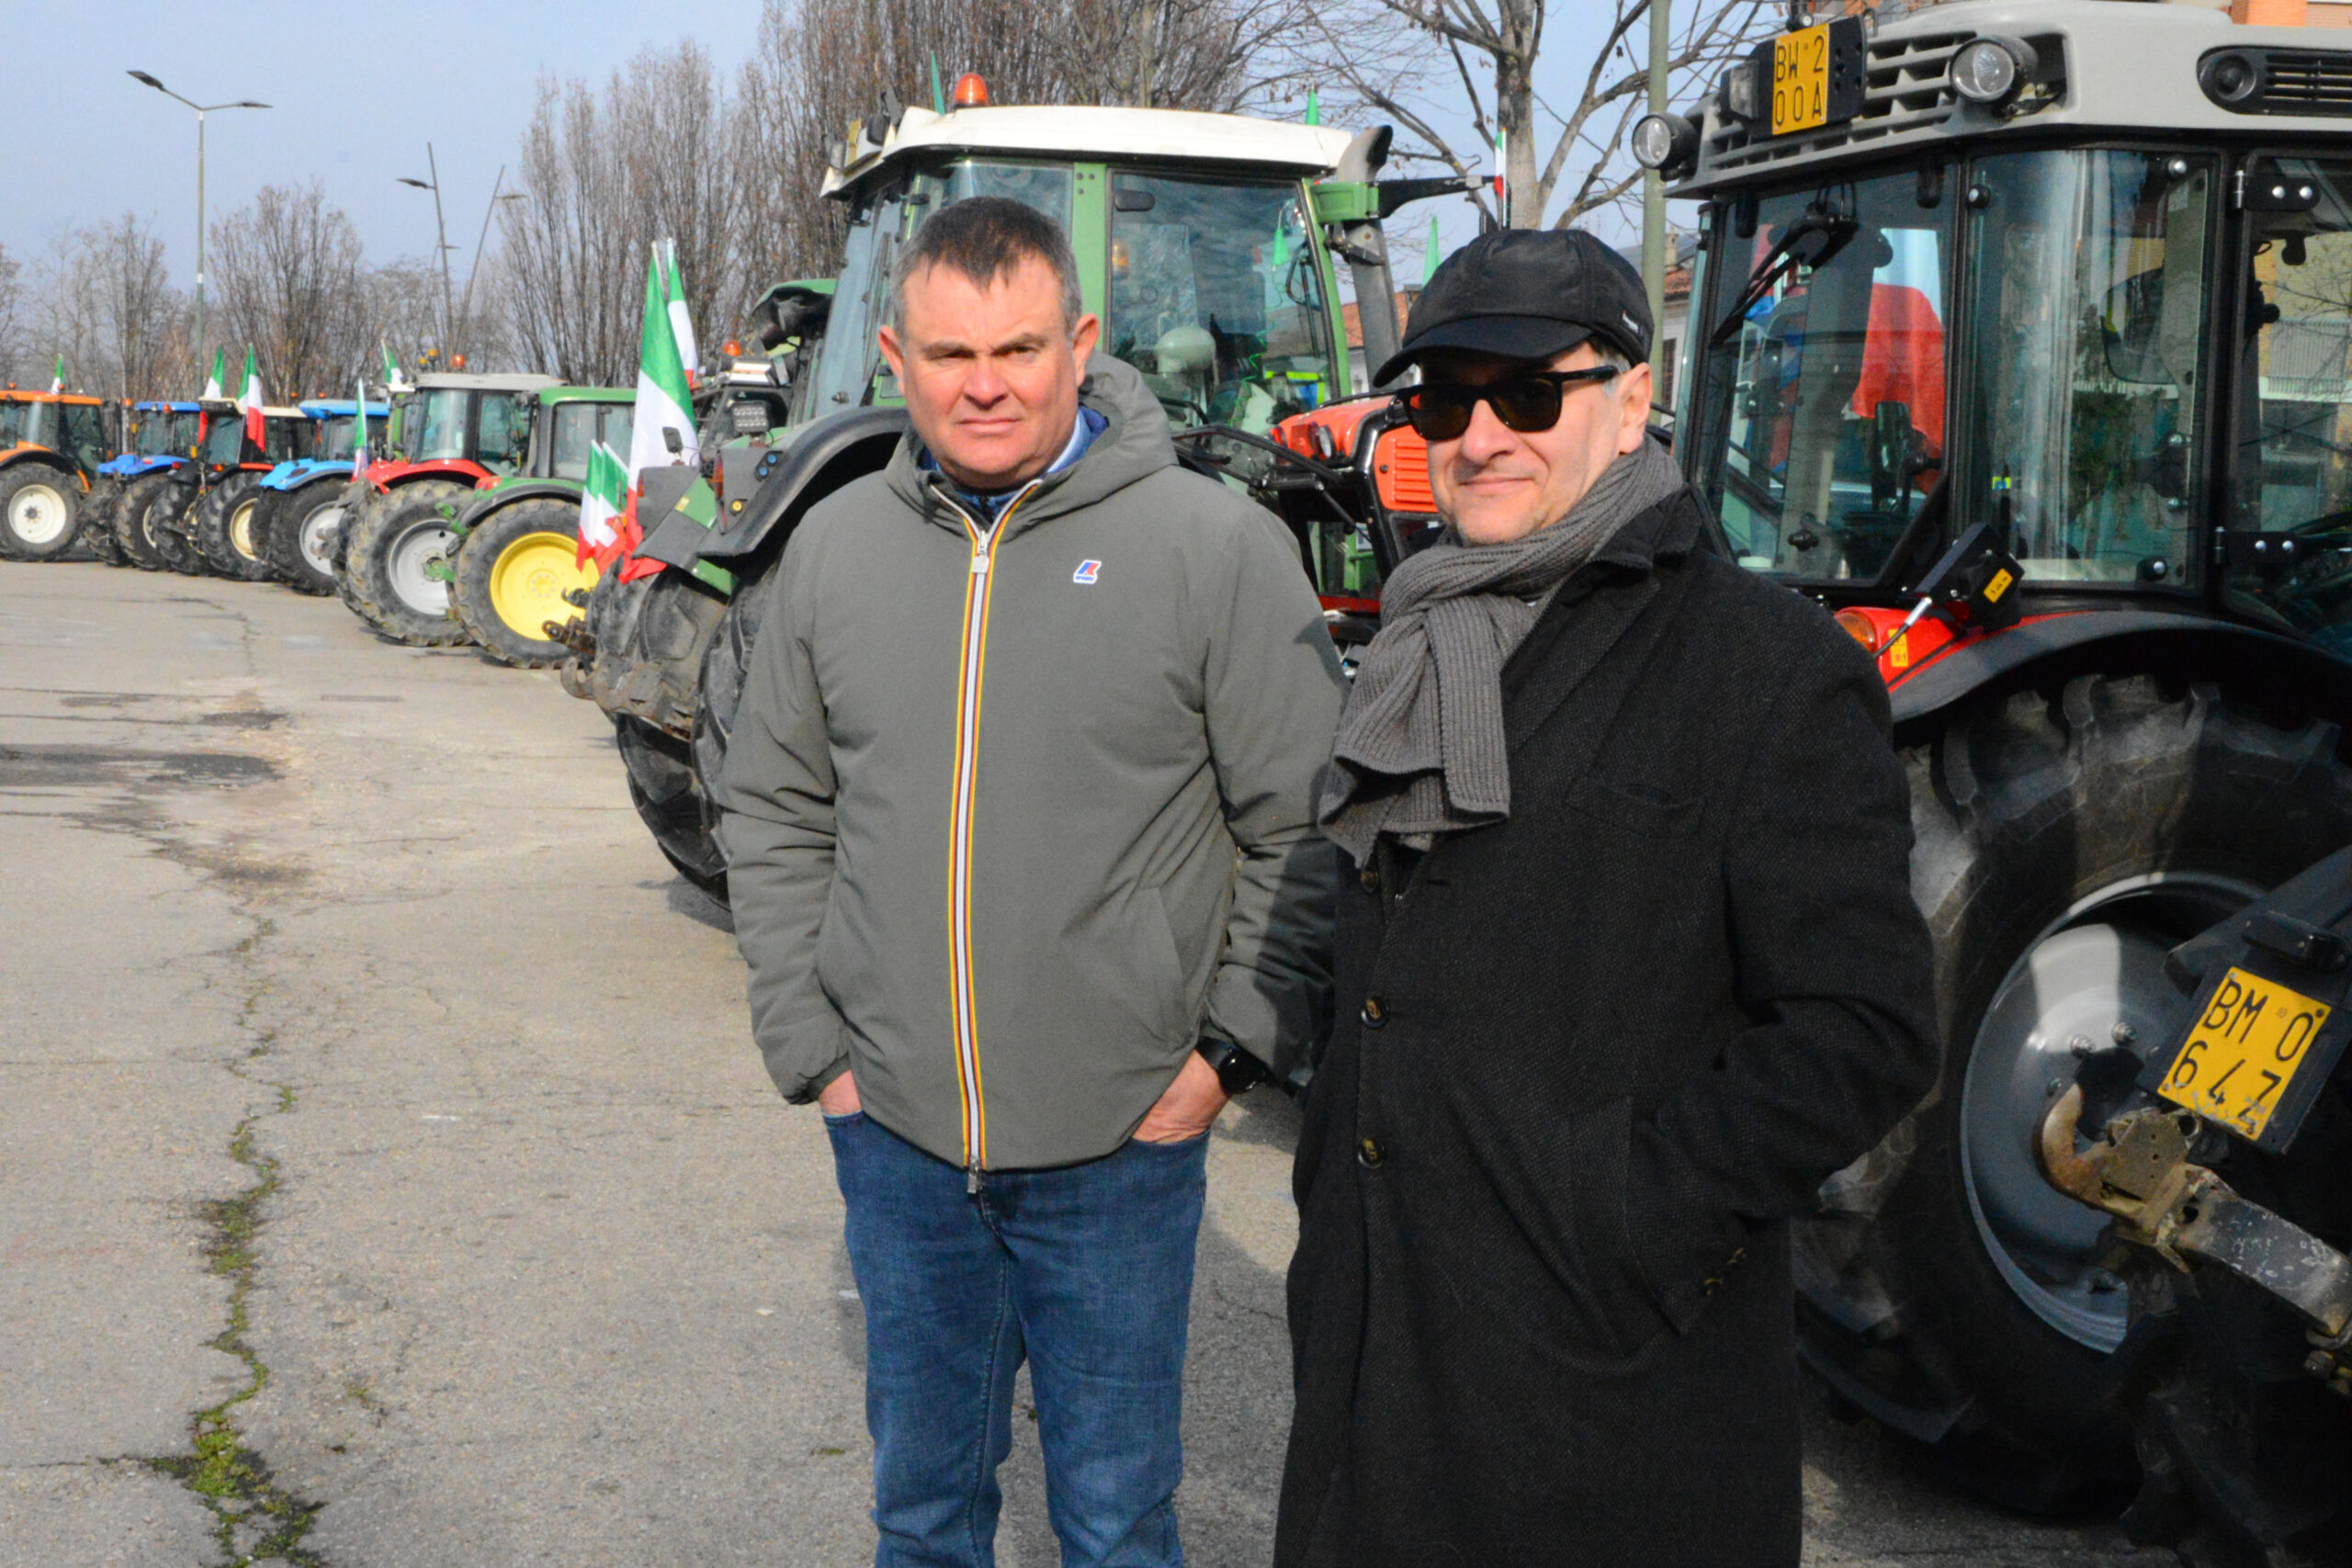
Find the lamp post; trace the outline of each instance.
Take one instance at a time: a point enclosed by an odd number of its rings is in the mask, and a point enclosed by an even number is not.
[[[436,162],[432,144],[427,142],[428,163],[431,181],[424,181],[403,176],[398,178],[398,183],[432,192],[435,199],[436,224],[436,248],[439,254],[443,280],[444,309],[443,352],[445,362],[450,353],[455,326],[447,240]]]
[[[1664,277],[1668,263],[1666,249],[1668,237],[1663,178],[1657,169],[1645,170],[1643,178],[1643,276],[1654,332],[1663,327]],[[1650,114],[1664,114],[1668,107],[1669,0],[1649,0],[1647,107]]]
[[[205,184],[205,134],[207,114],[237,107],[265,109],[272,106],[249,99],[208,106],[198,104],[170,89],[153,75],[134,69],[128,75],[197,111],[198,130],[197,252],[194,315],[196,356],[200,365],[204,335],[204,246],[206,210]]]
[[[502,164],[493,185],[493,192],[485,208],[485,213],[474,256],[469,264],[469,279],[460,298],[458,316],[468,338],[467,346],[469,351],[473,346],[470,341],[470,296],[487,238],[487,230],[499,204],[527,199],[523,192],[500,194],[503,185],[503,168]]]

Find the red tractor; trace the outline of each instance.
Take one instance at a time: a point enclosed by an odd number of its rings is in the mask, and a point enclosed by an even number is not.
[[[453,372],[427,374],[394,401],[395,450],[354,480],[355,497],[334,546],[336,592],[347,607],[384,636],[412,646],[447,646],[469,640],[463,623],[450,615],[447,563],[455,511],[472,490],[524,469],[540,389],[559,385],[553,377],[530,374],[486,375]]]
[[[265,408],[263,440],[253,442],[240,409],[226,400],[206,400],[199,402],[204,430],[192,461],[137,480],[127,490],[115,515],[118,540],[129,558],[142,567],[164,566],[188,575],[214,574],[256,581],[272,574],[252,529],[255,486],[276,464],[308,456],[314,435],[315,423],[295,407]]]

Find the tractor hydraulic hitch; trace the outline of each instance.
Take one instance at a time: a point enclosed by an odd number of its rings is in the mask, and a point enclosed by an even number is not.
[[[2188,1158],[2200,1122],[2190,1111],[2149,1107],[2117,1116],[2084,1153],[2075,1149],[2085,1091],[2075,1084],[2052,1104],[2041,1126],[2038,1151],[2044,1173],[2060,1190],[2114,1217],[2118,1238],[2154,1252],[2179,1271],[2189,1271],[2192,1259],[2214,1264],[2248,1280],[2290,1306],[2306,1320],[2313,1350],[2304,1365],[2334,1391],[2352,1398],[2352,1258],[2268,1210],[2242,1198],[2211,1170]]]

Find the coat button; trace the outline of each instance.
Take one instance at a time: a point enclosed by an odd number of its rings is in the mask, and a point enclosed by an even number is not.
[[[1379,1168],[1385,1158],[1385,1152],[1375,1139],[1365,1137],[1360,1141],[1357,1156],[1360,1164],[1368,1168]]]
[[[1377,891],[1380,884],[1379,873],[1373,863],[1366,863],[1360,872],[1360,884],[1367,891]]]
[[[1382,1004],[1377,998],[1367,998],[1363,1003],[1360,1014],[1363,1024],[1367,1028],[1377,1029],[1385,1023],[1386,1015]]]

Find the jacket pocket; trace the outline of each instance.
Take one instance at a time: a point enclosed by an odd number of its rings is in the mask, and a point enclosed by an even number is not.
[[[1645,837],[1664,839],[1685,837],[1697,832],[1700,818],[1700,802],[1639,781],[1613,780],[1589,774],[1569,786],[1562,799],[1568,810]]]

